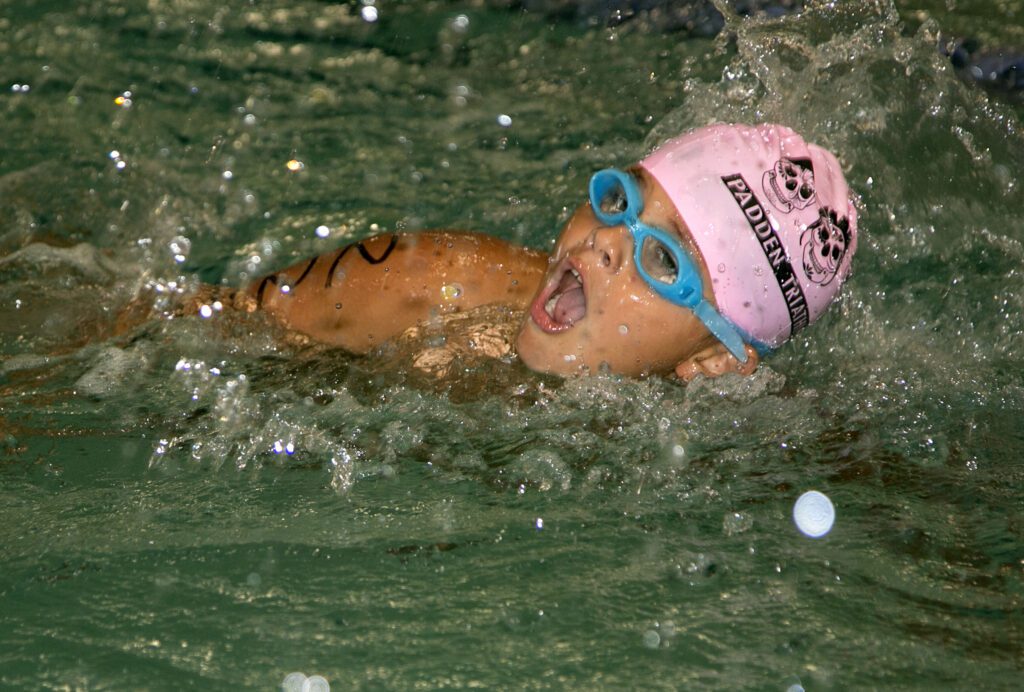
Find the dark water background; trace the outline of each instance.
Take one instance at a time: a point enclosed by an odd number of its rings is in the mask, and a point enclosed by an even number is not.
[[[728,18],[717,39],[664,32],[636,20],[610,28],[574,17],[467,3],[378,2],[372,23],[355,3],[127,0],[120,2],[0,2],[0,686],[15,689],[272,689],[294,670],[325,676],[334,689],[486,688],[587,689],[1019,689],[1024,641],[1024,452],[1021,101],[963,83],[936,47],[941,34],[979,36],[990,46],[1024,47],[1024,4],[1017,2],[811,2],[803,13],[772,19]],[[116,311],[139,292],[155,302],[201,280],[231,284],[379,230],[459,226],[546,248],[596,168],[631,163],[666,136],[715,120],[784,121],[841,153],[861,207],[862,243],[844,299],[824,320],[778,352],[755,377],[692,384],[597,377],[562,382],[501,363],[483,367],[449,388],[430,386],[409,373],[333,351],[283,346],[258,320],[155,320],[123,338],[108,336]],[[798,494],[814,487],[836,503],[836,528],[820,541],[798,534],[789,515]]]

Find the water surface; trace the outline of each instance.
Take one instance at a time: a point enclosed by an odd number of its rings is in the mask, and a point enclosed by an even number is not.
[[[1020,190],[1024,154],[1018,101],[965,85],[935,48],[940,32],[974,33],[997,45],[1020,45],[1021,3],[821,3],[783,19],[729,19],[718,39],[651,32],[634,23],[607,29],[554,16],[455,3],[378,3],[376,21],[365,20],[358,5],[306,1],[215,6],[206,2],[4,3],[1,15],[0,310],[0,683],[16,689],[274,688],[292,671],[323,675],[335,689],[438,688],[624,689],[1016,689],[1024,643],[1024,468]],[[714,120],[784,121],[840,153],[861,207],[861,247],[844,298],[827,317],[775,354],[753,378],[691,384],[598,376],[561,382],[505,363],[484,364],[450,387],[434,385],[387,360],[283,344],[259,318],[155,319],[122,337],[109,336],[115,314],[136,294],[155,304],[200,281],[233,284],[378,231],[465,227],[546,249],[597,167],[629,164],[667,136]],[[835,529],[819,541],[801,536],[789,516],[798,495],[811,488],[827,493],[837,507]]]

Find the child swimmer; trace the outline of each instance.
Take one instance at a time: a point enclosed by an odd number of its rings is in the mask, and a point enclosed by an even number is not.
[[[457,316],[489,305],[502,305],[522,315],[518,328],[484,330],[495,355],[515,353],[532,370],[566,376],[603,370],[630,376],[671,373],[688,382],[698,375],[713,377],[729,372],[751,375],[762,357],[818,318],[839,293],[856,249],[856,212],[836,157],[782,125],[717,125],[698,129],[669,141],[628,171],[609,169],[595,173],[589,183],[589,200],[577,209],[563,230],[550,256],[481,234],[433,232],[377,236],[303,262],[253,283],[246,291],[250,309],[261,309],[288,328],[318,341],[362,353],[446,316]]]

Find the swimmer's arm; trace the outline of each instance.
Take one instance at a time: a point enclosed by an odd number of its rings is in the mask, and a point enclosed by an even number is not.
[[[438,314],[498,303],[524,309],[542,280],[548,258],[543,254],[485,235],[451,232],[425,232],[416,234],[392,234],[376,236],[299,263],[252,283],[245,291],[256,304],[287,327],[325,343],[340,346],[355,352],[363,352]]]

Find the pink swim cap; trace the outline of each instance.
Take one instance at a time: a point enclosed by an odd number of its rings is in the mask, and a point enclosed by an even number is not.
[[[695,239],[711,277],[719,312],[736,326],[752,345],[763,351],[778,346],[821,315],[835,297],[848,274],[856,245],[856,211],[838,161],[829,151],[807,142],[792,130],[780,125],[765,124],[754,127],[739,125],[712,125],[670,140],[639,163],[663,186]]]

